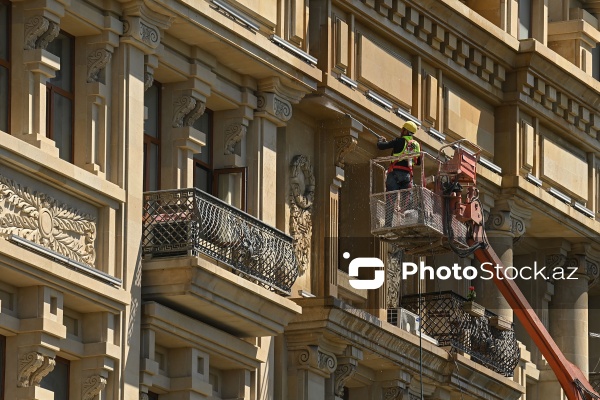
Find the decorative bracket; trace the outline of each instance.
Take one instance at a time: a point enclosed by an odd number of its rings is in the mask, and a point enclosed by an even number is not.
[[[187,127],[192,126],[196,120],[204,114],[206,107],[205,102],[195,98],[190,95],[182,95],[173,103],[174,111],[172,125],[174,128]]]
[[[17,387],[27,387],[38,386],[43,378],[54,369],[55,363],[54,358],[49,357],[35,351],[32,351],[19,356],[18,378]]]
[[[92,375],[86,379],[83,383],[82,388],[82,400],[92,400],[103,390],[107,383],[107,379],[100,375]]]
[[[310,263],[310,249],[312,237],[312,214],[315,191],[315,179],[312,166],[307,156],[303,155],[296,155],[292,160],[290,167],[290,184],[291,188],[290,197],[290,233],[294,240],[294,246],[300,275],[304,274]]]
[[[344,135],[346,136],[337,137],[335,138],[336,156],[336,166],[343,168],[346,166],[344,160],[347,154],[351,152],[356,148],[357,144],[357,138],[352,135]]]
[[[34,15],[27,20],[24,27],[25,31],[25,37],[24,50],[42,49],[46,49],[49,43],[57,37],[60,31],[60,27],[58,23],[50,20],[42,15]]]

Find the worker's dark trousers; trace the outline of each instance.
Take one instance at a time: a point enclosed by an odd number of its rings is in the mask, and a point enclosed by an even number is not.
[[[388,173],[386,179],[386,191],[389,192],[411,188],[412,184],[411,174],[408,171],[396,169]],[[386,202],[385,227],[391,227],[396,203],[397,205],[397,201],[398,192],[386,195]]]

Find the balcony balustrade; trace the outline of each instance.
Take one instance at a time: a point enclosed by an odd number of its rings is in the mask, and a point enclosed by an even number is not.
[[[197,188],[148,192],[144,194],[143,254],[145,258],[152,258],[204,254],[232,268],[234,272],[270,290],[283,295],[289,295],[292,286],[298,275],[298,270],[291,237],[244,212],[198,189]]]
[[[518,345],[512,323],[497,324],[498,316],[486,309],[482,316],[475,316],[468,312],[464,304],[468,303],[465,298],[451,291],[441,291],[443,292],[428,293],[405,296],[401,299],[401,307],[421,316],[421,332],[436,339],[440,346],[449,346],[454,350],[470,355],[471,359],[488,368],[505,376],[512,376],[520,358],[520,349]]]

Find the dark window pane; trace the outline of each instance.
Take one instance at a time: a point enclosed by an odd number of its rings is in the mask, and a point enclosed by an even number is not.
[[[145,92],[144,97],[144,105],[147,107],[148,117],[144,122],[144,133],[154,138],[158,138],[159,128],[158,124],[159,108],[159,88],[157,85],[153,85]]]
[[[193,127],[198,130],[206,134],[206,146],[202,148],[202,151],[194,156],[195,159],[199,160],[208,165],[210,165],[210,153],[212,145],[211,141],[210,128],[210,123],[211,115],[209,112],[205,112],[199,119],[194,122]]]
[[[6,4],[0,2],[0,59],[8,60],[8,35],[9,31],[8,18],[9,6]]]
[[[150,142],[149,146],[148,163],[148,186],[147,190],[154,191],[159,189],[159,175],[160,171],[159,166],[159,146]]]
[[[47,50],[60,58],[60,70],[56,71],[56,76],[48,81],[49,83],[69,92],[72,92],[72,52],[74,44],[73,39],[61,33],[48,45]]]
[[[531,37],[531,0],[519,0],[519,20],[518,35],[518,39],[526,39]]]
[[[209,171],[197,165],[196,165],[194,173],[194,185],[195,187],[208,193],[211,193],[212,191],[210,187],[210,178]]]
[[[47,376],[42,379],[40,386],[43,388],[54,392],[54,400],[68,400],[69,380],[69,361],[57,358],[55,367]]]
[[[72,126],[72,101],[56,93],[54,93],[53,100],[53,138],[59,150],[59,155],[61,159],[68,161],[72,161],[72,141],[73,137]]]
[[[158,400],[159,398],[158,394],[150,392],[148,392],[148,399],[151,400]]]
[[[5,366],[5,357],[6,339],[4,336],[0,336],[0,399],[4,399],[4,388]]]
[[[8,70],[5,68],[0,66],[0,130],[8,133],[8,121],[9,105],[8,84],[9,86],[8,77]]]

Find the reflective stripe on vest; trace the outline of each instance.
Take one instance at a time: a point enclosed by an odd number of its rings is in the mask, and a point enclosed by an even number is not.
[[[401,138],[405,139],[405,145],[401,152],[397,153],[393,153],[392,156],[400,157],[404,154],[407,154],[415,152],[420,152],[420,148],[419,144],[416,140],[412,139],[412,136],[404,136]],[[407,161],[410,168],[412,168],[413,162],[413,158],[408,158]],[[398,160],[394,162],[398,162],[400,160]]]

